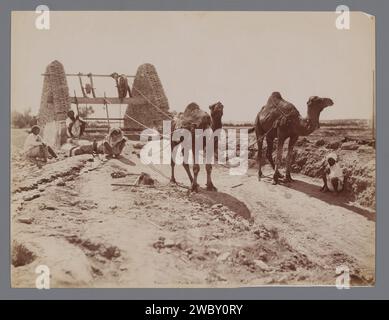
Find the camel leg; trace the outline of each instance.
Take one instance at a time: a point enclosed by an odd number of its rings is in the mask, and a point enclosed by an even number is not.
[[[193,171],[194,175],[191,188],[191,191],[198,192],[199,190],[199,186],[197,182],[198,174],[200,170],[200,165],[195,163],[193,166]]]
[[[213,184],[211,177],[212,169],[212,165],[210,164],[206,164],[205,167],[206,167],[207,179],[207,190],[210,191],[217,191],[217,189]]]
[[[193,183],[193,177],[191,173],[189,164],[187,163],[183,163],[183,166],[190,180],[191,184]]]
[[[171,174],[170,183],[175,184],[177,183],[175,177],[175,161],[174,163],[173,159],[171,159]]]
[[[263,141],[264,137],[262,135],[261,137],[257,138],[258,150],[257,154],[258,168],[258,181],[260,181],[263,174],[261,169],[262,165],[262,153]]]
[[[192,149],[193,163],[194,161],[193,167],[193,171],[194,177],[193,175],[193,180],[191,180],[192,184],[191,187],[191,191],[198,192],[199,190],[199,186],[197,182],[198,174],[200,170],[200,165],[197,163],[195,162],[197,161],[195,153],[195,137],[193,132],[192,134]],[[186,162],[188,162],[187,160]]]
[[[273,169],[274,171],[275,167],[275,166],[272,154],[273,154],[273,147],[274,137],[272,136],[267,136],[266,139],[267,145],[266,154],[267,158]]]
[[[173,151],[176,145],[176,144],[172,142],[174,141],[171,141],[171,177],[170,182],[174,184],[176,184],[177,183],[175,177],[175,160],[173,156]]]
[[[291,169],[291,164],[292,160],[293,150],[295,144],[298,138],[299,137],[293,136],[291,136],[289,140],[287,157],[286,168],[286,174],[285,181],[288,182],[292,182],[293,180],[290,173]]]
[[[193,178],[190,170],[189,161],[189,156],[188,158],[187,153],[184,152],[184,149],[182,149],[182,154],[184,158],[183,162],[183,166],[187,174],[191,184],[193,183]]]
[[[273,157],[273,148],[275,136],[271,133],[267,135],[266,139],[267,145],[266,152],[266,156],[274,171],[275,168],[275,165]],[[279,171],[278,174],[278,178],[282,178],[284,177]]]
[[[258,168],[258,181],[260,181],[263,174],[261,169],[262,165],[262,149],[263,145],[264,133],[262,129],[259,124],[256,123],[255,130],[256,137],[257,141],[258,150],[257,154]],[[257,119],[256,122],[258,121]]]
[[[275,166],[275,171],[273,177],[273,184],[278,184],[278,179],[279,179],[281,175],[280,174],[279,169],[281,165],[283,149],[283,147],[285,139],[284,137],[280,137],[279,133],[278,135],[277,152],[277,154]]]

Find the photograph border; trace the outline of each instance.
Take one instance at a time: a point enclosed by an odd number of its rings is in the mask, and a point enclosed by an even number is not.
[[[52,0],[43,2],[30,0],[15,3],[11,0],[2,0],[0,7],[0,37],[1,41],[0,52],[0,98],[3,115],[0,119],[0,138],[3,146],[8,146],[7,152],[0,152],[1,166],[0,170],[1,180],[0,201],[1,205],[0,226],[0,299],[131,299],[135,300],[154,299],[180,300],[187,299],[251,300],[256,299],[378,299],[389,298],[389,277],[384,274],[389,264],[388,249],[383,246],[389,243],[389,233],[384,231],[389,225],[389,218],[385,211],[389,204],[389,199],[383,196],[383,192],[388,186],[389,170],[384,168],[384,159],[388,159],[388,150],[385,138],[389,139],[389,126],[384,126],[383,120],[388,118],[388,108],[384,108],[384,101],[388,99],[388,91],[383,89],[383,84],[387,82],[388,64],[384,64],[383,58],[389,56],[388,45],[384,38],[385,30],[389,30],[389,23],[386,16],[389,8],[389,3],[383,0],[361,1],[341,1],[331,0],[308,2],[304,0],[276,0],[270,1],[228,0],[196,0],[132,1],[128,0],[94,1],[79,0],[71,1]],[[51,11],[330,11],[334,12],[334,21],[336,7],[341,4],[348,6],[351,11],[361,11],[376,16],[376,176],[376,278],[374,287],[353,287],[347,290],[340,290],[335,287],[300,287],[296,286],[274,287],[259,287],[211,289],[207,288],[179,289],[158,288],[98,289],[51,289],[47,290],[11,288],[10,270],[10,127],[11,40],[11,11],[34,11],[37,6],[42,4],[47,5]]]

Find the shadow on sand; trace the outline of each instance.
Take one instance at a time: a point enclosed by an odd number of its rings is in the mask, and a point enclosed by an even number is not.
[[[132,166],[136,166],[136,163],[125,157],[121,155],[118,158],[117,156],[117,160],[123,163],[124,164]]]
[[[366,218],[371,221],[375,221],[376,217],[375,213],[366,209],[350,204],[347,198],[344,194],[336,195],[331,192],[325,192],[327,193],[320,192],[320,188],[316,184],[312,184],[304,181],[299,180],[295,180],[291,183],[279,183],[288,188],[298,191],[302,192],[312,197],[316,198],[329,204],[339,206],[354,212],[365,217]]]
[[[201,203],[205,203],[209,205],[220,204],[228,208],[235,213],[245,219],[250,220],[251,216],[250,210],[248,208],[245,203],[232,196],[229,194],[223,192],[209,191],[205,190],[207,189],[200,188],[200,193],[192,193],[191,197],[195,201]]]

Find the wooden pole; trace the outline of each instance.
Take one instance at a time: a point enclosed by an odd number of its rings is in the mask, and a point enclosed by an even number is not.
[[[75,89],[74,91],[74,95],[77,112],[77,115],[79,115],[79,112],[78,99],[77,100]]]
[[[84,89],[82,81],[81,74],[78,75],[78,76],[81,89],[83,96],[83,97],[87,97]]]
[[[92,74],[90,74],[92,73],[88,74],[88,76],[90,80],[90,84],[92,89],[91,88],[92,92],[92,95],[95,99],[96,97],[95,90],[93,82]]]
[[[106,103],[104,103],[106,111],[107,122],[108,128],[108,132],[109,134],[110,127],[109,116],[108,109],[108,105],[106,99],[106,94],[104,91],[104,102]]]

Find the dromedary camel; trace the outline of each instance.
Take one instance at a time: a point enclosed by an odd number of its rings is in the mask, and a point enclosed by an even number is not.
[[[204,111],[195,103],[190,103],[186,108],[184,112],[179,114],[172,124],[172,130],[183,129],[187,129],[191,132],[192,140],[192,145],[191,149],[194,159],[195,157],[195,129],[200,129],[205,130],[210,128],[214,131],[218,129],[222,128],[223,105],[220,101],[208,107],[210,108],[211,115]],[[191,183],[191,191],[198,192],[199,188],[197,181],[198,174],[200,170],[200,165],[196,163],[193,164],[193,176],[192,176],[189,165],[186,158],[183,163],[183,164]],[[217,191],[216,187],[214,186],[211,178],[212,164],[206,163],[207,182],[206,185],[208,191]],[[173,155],[171,161],[171,182],[176,183],[174,172],[175,163]],[[182,140],[178,141],[174,141],[171,138],[171,150],[173,151],[176,146],[182,142]],[[217,139],[215,142],[215,150],[217,150]]]
[[[267,146],[266,155],[274,170],[273,181],[274,185],[278,183],[278,179],[283,177],[279,171],[282,158],[283,146],[286,139],[289,138],[288,151],[286,161],[286,173],[285,181],[289,182],[293,181],[290,174],[293,149],[296,142],[299,136],[307,136],[320,127],[319,120],[320,114],[325,108],[334,104],[332,100],[328,98],[321,98],[317,96],[310,97],[307,103],[307,117],[303,119],[294,105],[283,99],[279,92],[273,92],[266,103],[258,113],[255,122],[255,127],[249,130],[250,133],[255,130],[258,147],[258,161],[259,163],[258,176],[259,181],[262,175],[261,164],[263,139],[266,137]],[[277,137],[277,154],[275,165],[272,157],[273,147],[273,141]]]

